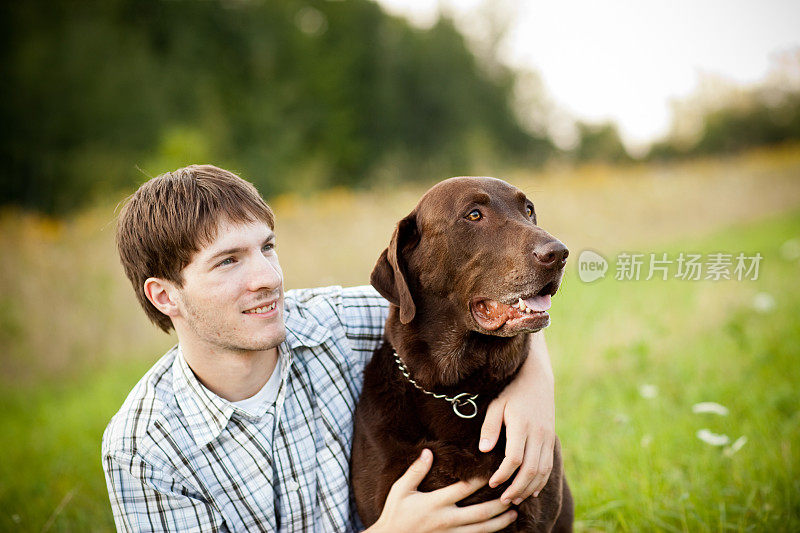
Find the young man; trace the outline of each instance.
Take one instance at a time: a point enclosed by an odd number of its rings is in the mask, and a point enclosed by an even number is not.
[[[252,185],[230,172],[211,166],[189,166],[147,181],[129,200],[120,215],[116,241],[123,266],[148,317],[166,332],[174,328],[179,341],[137,384],[103,434],[102,459],[115,521],[119,531],[354,531],[359,525],[348,486],[353,411],[359,395],[364,366],[380,343],[389,304],[369,287],[342,289],[337,287],[283,292],[283,275],[275,252],[274,215]],[[415,490],[434,460],[427,449],[394,486],[374,531],[498,531],[516,518],[508,504],[539,492],[550,474],[554,436],[552,372],[542,336],[537,334],[532,353],[516,381],[490,406],[482,432],[481,450],[493,448],[504,422],[507,434],[506,460],[489,481],[493,486],[508,479],[522,465],[501,499],[459,509],[455,504],[487,481],[467,480],[427,494]]]

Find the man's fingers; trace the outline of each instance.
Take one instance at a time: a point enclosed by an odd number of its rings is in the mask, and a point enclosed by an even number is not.
[[[537,474],[537,476],[528,486],[523,492],[521,496],[514,498],[513,502],[520,502],[530,497],[535,497],[534,494],[538,495],[540,491],[544,488],[544,484],[540,486],[540,478]]]
[[[503,483],[509,479],[519,467],[522,462],[522,452],[515,452],[511,455],[506,455],[499,468],[492,476],[489,484],[491,487],[495,487]]]
[[[549,479],[549,476],[552,471],[552,467],[543,471],[540,464],[540,470],[535,477],[522,493],[517,497],[512,497],[512,503],[518,504],[520,502],[530,497],[538,497],[540,492],[546,485]]]
[[[509,510],[504,513],[489,520],[481,523],[472,524],[455,528],[454,531],[461,533],[484,533],[495,532],[503,529],[515,521],[517,517],[517,512],[514,510]]]
[[[393,488],[396,488],[405,492],[411,492],[417,490],[418,486],[425,477],[431,468],[433,456],[431,451],[426,448],[422,452],[418,458],[413,462],[402,476],[393,484]]]
[[[484,421],[481,428],[479,446],[479,450],[483,452],[487,452],[493,449],[499,437],[502,425],[505,401],[496,399],[489,404]]]
[[[497,471],[491,477],[489,483],[490,487],[495,487],[509,479],[514,472],[523,462],[527,434],[514,424],[509,425],[507,422],[506,427],[507,440],[505,457]]]
[[[469,480],[457,482],[448,486],[433,491],[438,497],[441,504],[446,505],[454,504],[459,501],[465,498],[486,484],[486,480],[481,478],[473,478]]]
[[[465,525],[482,523],[502,513],[508,509],[509,505],[500,501],[500,499],[494,499],[489,501],[471,505],[465,507],[457,508],[453,511],[454,521],[454,525]]]
[[[539,477],[540,456],[542,455],[543,444],[534,443],[529,439],[526,447],[524,460],[517,472],[511,485],[506,489],[501,497],[504,500],[517,502],[528,497],[533,491],[532,483]],[[528,491],[529,486],[531,490]]]
[[[554,454],[554,441],[548,442],[550,443],[543,444],[541,453],[539,459],[539,466],[536,478],[532,481],[530,489],[530,494],[534,494],[537,496],[547,483],[553,468]]]

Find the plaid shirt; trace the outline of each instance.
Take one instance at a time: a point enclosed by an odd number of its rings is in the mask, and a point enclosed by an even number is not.
[[[199,383],[176,347],[163,356],[134,388],[117,414],[112,419],[103,435],[102,460],[116,526],[121,531],[317,531],[322,532],[355,531],[360,525],[349,490],[349,467],[354,409],[361,390],[363,368],[381,342],[388,305],[370,286],[348,289],[334,288],[288,291],[285,300],[286,339],[278,349],[283,362],[280,390],[276,402],[266,402],[252,414],[215,395]]]

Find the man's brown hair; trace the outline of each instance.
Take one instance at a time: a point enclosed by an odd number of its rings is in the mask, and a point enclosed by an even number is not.
[[[274,229],[274,214],[252,184],[230,172],[211,165],[192,165],[175,171],[165,173],[144,183],[127,201],[120,213],[116,237],[120,260],[141,304],[149,318],[166,333],[173,327],[171,319],[153,306],[144,294],[144,281],[150,277],[161,278],[183,286],[182,270],[190,263],[195,253],[215,239],[220,222],[227,220],[236,223],[263,221]]]

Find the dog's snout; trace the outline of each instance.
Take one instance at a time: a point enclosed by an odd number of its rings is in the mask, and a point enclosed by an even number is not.
[[[541,265],[547,268],[559,268],[564,265],[569,254],[567,247],[561,242],[557,240],[553,240],[536,246],[534,250],[534,257]]]

